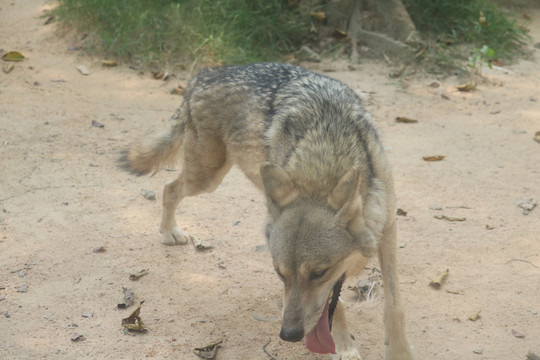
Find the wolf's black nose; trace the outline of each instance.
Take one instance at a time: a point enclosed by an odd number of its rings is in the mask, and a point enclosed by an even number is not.
[[[291,329],[282,328],[280,332],[280,338],[285,341],[292,342],[296,342],[302,340],[304,336],[304,332],[302,328],[289,328]]]

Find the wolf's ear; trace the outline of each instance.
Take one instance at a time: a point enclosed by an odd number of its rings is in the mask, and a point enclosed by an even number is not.
[[[348,223],[361,208],[362,207],[362,203],[359,192],[360,171],[358,167],[353,167],[345,173],[336,186],[330,193],[328,197],[328,204],[337,212],[336,216],[340,218],[341,222]]]
[[[260,171],[264,187],[264,191],[266,195],[269,209],[274,218],[278,216],[282,209],[295,200],[299,194],[289,176],[285,171],[285,170],[271,163],[266,163],[261,166]]]

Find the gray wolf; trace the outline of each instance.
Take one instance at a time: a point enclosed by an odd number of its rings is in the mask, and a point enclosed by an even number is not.
[[[339,81],[287,64],[260,63],[243,66],[232,66],[202,69],[188,84],[182,105],[173,117],[169,131],[134,142],[121,159],[123,167],[138,175],[149,174],[181,161],[182,167],[178,178],[165,186],[163,192],[163,210],[160,229],[163,244],[185,244],[190,237],[178,225],[175,219],[175,210],[184,197],[214,191],[234,163],[266,196],[268,217],[265,233],[276,272],[285,285],[280,338],[293,342],[305,339],[306,346],[311,352],[335,354],[336,359],[361,359],[360,355],[351,338],[339,294],[344,278],[363,268],[367,258],[378,254],[384,285],[384,317],[386,360],[412,360],[411,348],[406,337],[396,264],[396,244],[395,205],[392,176],[371,117],[362,106],[361,101],[351,89]]]

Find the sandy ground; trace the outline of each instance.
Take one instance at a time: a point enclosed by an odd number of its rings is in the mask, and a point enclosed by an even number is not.
[[[216,192],[185,200],[177,215],[186,230],[213,244],[214,249],[200,253],[192,245],[169,247],[160,244],[158,230],[162,186],[177,175],[166,170],[150,178],[134,178],[115,168],[115,160],[128,143],[152,129],[163,128],[182,99],[168,90],[187,79],[178,77],[166,83],[124,67],[103,68],[99,60],[82,57],[67,49],[74,44],[55,35],[55,25],[45,25],[41,16],[46,1],[0,1],[0,46],[4,51],[19,50],[27,57],[8,74],[0,74],[0,359],[195,359],[193,348],[222,340],[217,359],[269,359],[262,346],[277,360],[328,358],[309,354],[302,343],[288,344],[278,338],[282,287],[273,270],[262,232],[265,211],[263,196],[234,168]],[[399,207],[407,211],[407,216],[398,216],[398,251],[403,297],[407,313],[409,336],[419,359],[525,359],[528,350],[540,355],[540,208],[525,216],[515,202],[524,199],[540,199],[540,144],[532,139],[540,127],[540,55],[537,50],[533,59],[499,69],[484,71],[486,79],[475,92],[463,93],[454,89],[460,80],[418,75],[409,79],[390,80],[387,65],[364,62],[354,71],[329,72],[366,96],[368,109],[376,116],[394,170]],[[370,307],[357,301],[354,291],[343,290],[351,329],[365,360],[383,359],[382,303]],[[137,302],[145,300],[140,314],[149,330],[146,334],[125,333],[120,323],[134,308],[117,310],[123,287],[131,288]],[[448,281],[438,291],[429,286],[429,279],[449,268]],[[540,11],[532,12],[531,35],[540,42]],[[149,268],[149,274],[137,281],[128,280],[130,273]],[[418,124],[395,124],[396,115],[418,119]],[[427,163],[421,157],[431,155],[446,155],[444,161]],[[140,194],[143,189],[156,191],[157,201],[147,200]],[[458,223],[434,217],[439,214],[466,219]],[[75,67],[83,63],[91,73],[82,76]],[[76,332],[86,339],[76,342],[70,340]],[[480,310],[480,318],[473,322],[467,318]],[[352,286],[366,274],[347,282]],[[103,128],[92,126],[92,121],[104,124]],[[104,252],[92,251],[103,246]]]

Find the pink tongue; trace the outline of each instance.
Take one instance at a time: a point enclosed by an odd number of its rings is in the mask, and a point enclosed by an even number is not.
[[[306,335],[305,344],[308,350],[315,353],[324,354],[333,353],[331,354],[336,354],[334,341],[330,333],[329,323],[328,319],[329,305],[329,300],[327,300],[324,310],[316,326],[310,333]]]

